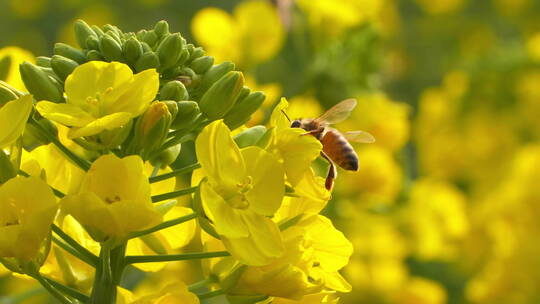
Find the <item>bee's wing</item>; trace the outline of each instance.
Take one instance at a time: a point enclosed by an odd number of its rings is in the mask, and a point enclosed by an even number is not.
[[[355,99],[346,99],[335,105],[319,117],[315,119],[320,123],[329,124],[333,124],[338,123],[344,120],[349,116],[352,111],[356,106],[357,102]]]
[[[342,133],[345,138],[350,142],[363,143],[371,143],[375,142],[375,138],[370,133],[363,131],[351,131],[343,133]]]

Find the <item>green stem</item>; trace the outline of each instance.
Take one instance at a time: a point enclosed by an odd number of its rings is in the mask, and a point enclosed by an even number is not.
[[[218,251],[214,252],[189,253],[167,255],[135,256],[126,256],[125,261],[126,264],[142,263],[155,262],[165,262],[186,260],[201,259],[213,258],[218,257],[225,257],[230,256],[230,253],[226,251]]]
[[[205,287],[209,284],[214,282],[214,280],[210,278],[206,278],[206,279],[196,282],[188,286],[188,290],[191,292],[200,288]]]
[[[87,258],[87,257],[81,254],[75,249],[69,245],[54,236],[52,236],[52,241],[61,248],[63,249],[72,255],[78,258],[89,265],[95,267],[97,262]]]
[[[100,263],[96,269],[94,284],[89,302],[91,304],[113,304],[116,302],[117,290],[117,286],[119,285],[125,266],[124,262],[126,246],[125,244],[111,249],[108,244],[102,243],[102,246],[100,254]]]
[[[38,272],[31,276],[36,279],[48,292],[62,303],[67,304],[73,304],[73,302],[65,296],[58,290],[54,287],[43,277],[42,278],[41,274]]]
[[[197,213],[192,213],[181,217],[163,222],[151,228],[144,230],[136,232],[131,233],[128,238],[129,239],[130,239],[146,235],[154,232],[174,226],[185,222],[195,218],[197,217]]]
[[[80,258],[84,261],[95,267],[98,263],[99,258],[87,249],[82,246],[76,241],[68,235],[60,228],[53,223],[51,227],[53,232],[63,239],[66,243],[78,252],[79,254],[75,256]]]
[[[65,285],[61,284],[61,283],[49,278],[44,278],[47,282],[58,290],[69,296],[74,298],[82,302],[86,303],[90,298],[86,295],[82,293],[77,290]]]
[[[43,127],[33,120],[30,120],[30,123],[35,126],[38,131],[46,138],[52,142],[64,155],[79,167],[86,172],[90,168],[90,164],[87,160],[83,159],[74,153],[66,147],[60,142],[56,136],[54,136],[42,128]]]
[[[198,188],[198,186],[194,187],[171,192],[163,194],[152,196],[152,202],[157,202],[164,201],[164,200],[176,198],[176,197],[190,194],[196,192]]]
[[[191,172],[196,169],[200,168],[202,166],[198,163],[197,163],[178,169],[171,172],[159,175],[152,177],[149,178],[149,182],[152,183],[158,182],[167,179],[186,173]]]
[[[217,290],[205,293],[198,295],[199,299],[206,299],[214,297],[221,295],[223,295],[225,292],[223,290],[219,289]]]

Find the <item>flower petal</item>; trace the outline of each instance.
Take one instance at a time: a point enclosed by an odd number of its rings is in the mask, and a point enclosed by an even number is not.
[[[202,182],[200,186],[201,199],[205,212],[214,223],[217,232],[221,235],[231,238],[249,237],[249,232],[240,215],[236,210],[228,205],[222,197],[217,194],[207,182]]]
[[[246,194],[248,200],[250,204],[250,209],[261,215],[272,216],[280,206],[284,195],[284,174],[283,167],[273,155],[258,147],[249,147],[241,150],[244,158],[247,170],[247,174],[253,178],[252,184],[253,188]]]
[[[82,127],[90,123],[96,119],[88,113],[77,106],[72,104],[55,103],[47,101],[40,101],[36,106],[36,108],[41,115],[46,118],[59,123],[66,126]]]
[[[127,124],[133,117],[131,113],[119,112],[120,113],[115,113],[96,119],[85,125],[79,128],[72,128],[69,130],[68,137],[71,139],[86,136],[96,135],[104,130],[112,130],[123,126]]]

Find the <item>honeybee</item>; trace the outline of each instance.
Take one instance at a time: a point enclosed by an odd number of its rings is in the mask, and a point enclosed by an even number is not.
[[[354,171],[358,171],[359,167],[359,161],[358,156],[350,142],[367,143],[373,143],[376,139],[370,134],[363,131],[352,131],[341,133],[337,130],[328,126],[340,122],[348,117],[357,104],[356,99],[346,99],[337,104],[320,116],[316,118],[311,118],[297,119],[291,122],[291,127],[296,128],[302,128],[308,132],[303,135],[311,135],[317,138],[323,145],[321,156],[328,161],[330,165],[326,179],[325,185],[326,189],[331,190],[337,175],[335,164],[346,170]]]

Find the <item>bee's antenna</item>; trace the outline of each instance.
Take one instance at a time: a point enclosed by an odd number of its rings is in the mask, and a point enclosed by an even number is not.
[[[285,115],[289,122],[292,122],[290,118],[284,110],[282,108],[281,112]]]

